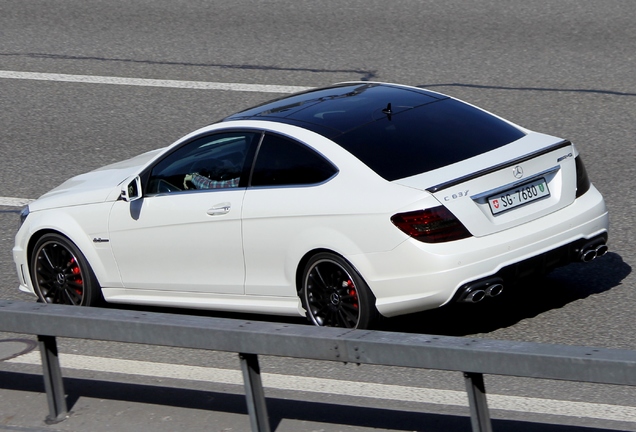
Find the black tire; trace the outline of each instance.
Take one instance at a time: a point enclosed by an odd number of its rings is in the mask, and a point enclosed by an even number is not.
[[[61,235],[54,233],[50,233],[42,236],[36,243],[31,257],[30,272],[35,292],[41,302],[83,306],[96,306],[102,301],[101,289],[93,272],[85,257],[73,242]]]
[[[364,329],[369,327],[379,315],[375,306],[375,297],[357,271],[343,258],[333,253],[323,252],[317,254],[310,258],[305,267],[302,280],[302,285],[299,294],[308,319],[313,325]]]

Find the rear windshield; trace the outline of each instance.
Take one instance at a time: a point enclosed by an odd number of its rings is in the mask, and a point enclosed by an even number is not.
[[[391,181],[426,172],[467,159],[500,147],[519,139],[525,135],[521,130],[498,118],[464,103],[453,99],[445,99],[379,119],[336,137],[332,139],[366,164],[378,174],[387,180]]]

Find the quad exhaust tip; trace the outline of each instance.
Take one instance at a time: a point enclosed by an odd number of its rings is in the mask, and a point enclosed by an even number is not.
[[[462,293],[459,298],[458,302],[469,303],[477,303],[489,297],[491,298],[500,295],[504,289],[503,281],[497,277],[493,279],[490,279],[478,281],[465,285],[461,290]]]
[[[483,300],[486,296],[486,292],[480,289],[476,289],[468,292],[466,296],[462,299],[463,302],[470,303],[477,303]]]
[[[609,248],[603,241],[596,240],[588,243],[582,246],[579,252],[579,260],[583,262],[590,262],[595,259],[604,255],[608,252]]]
[[[499,295],[503,292],[504,287],[503,284],[499,283],[495,283],[487,288],[486,291],[486,295],[489,297],[495,297]]]

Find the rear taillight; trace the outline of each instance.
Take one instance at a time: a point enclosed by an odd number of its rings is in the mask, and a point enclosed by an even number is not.
[[[434,208],[396,214],[390,219],[398,228],[408,235],[420,241],[430,243],[438,243],[452,241],[470,237],[471,235],[461,222],[448,210],[442,206]]]
[[[580,156],[575,157],[576,168],[577,186],[576,193],[576,198],[580,197],[589,190],[591,184],[586,170],[582,160]]]

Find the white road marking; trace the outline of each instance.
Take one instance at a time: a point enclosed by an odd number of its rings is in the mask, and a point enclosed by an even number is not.
[[[35,200],[31,199],[22,198],[4,197],[0,197],[0,206],[19,207],[23,207],[30,203],[31,202]]]
[[[0,78],[65,82],[138,86],[191,89],[206,90],[218,90],[248,92],[279,93],[294,93],[309,90],[313,87],[233,83],[211,82],[151,79],[80,75],[26,72],[16,71],[0,71]],[[33,200],[24,198],[0,197],[0,206],[23,207]]]
[[[340,395],[347,396],[451,406],[468,407],[467,394],[462,391],[457,391],[359,382],[264,373],[262,376],[264,387],[274,389]],[[243,385],[241,371],[224,369],[106,358],[60,353],[60,362],[63,368],[70,369],[185,380],[211,382],[223,384]],[[636,407],[512,396],[492,394],[487,394],[489,409],[518,412],[628,422],[636,422]],[[6,361],[10,363],[41,365],[40,353],[35,351]]]
[[[118,77],[63,74],[41,73],[14,71],[0,71],[0,78],[12,79],[33,80],[80,83],[122,85],[173,88],[207,90],[218,90],[248,92],[281,93],[293,93],[311,89],[313,87],[254,84],[213,82],[148,79]]]

